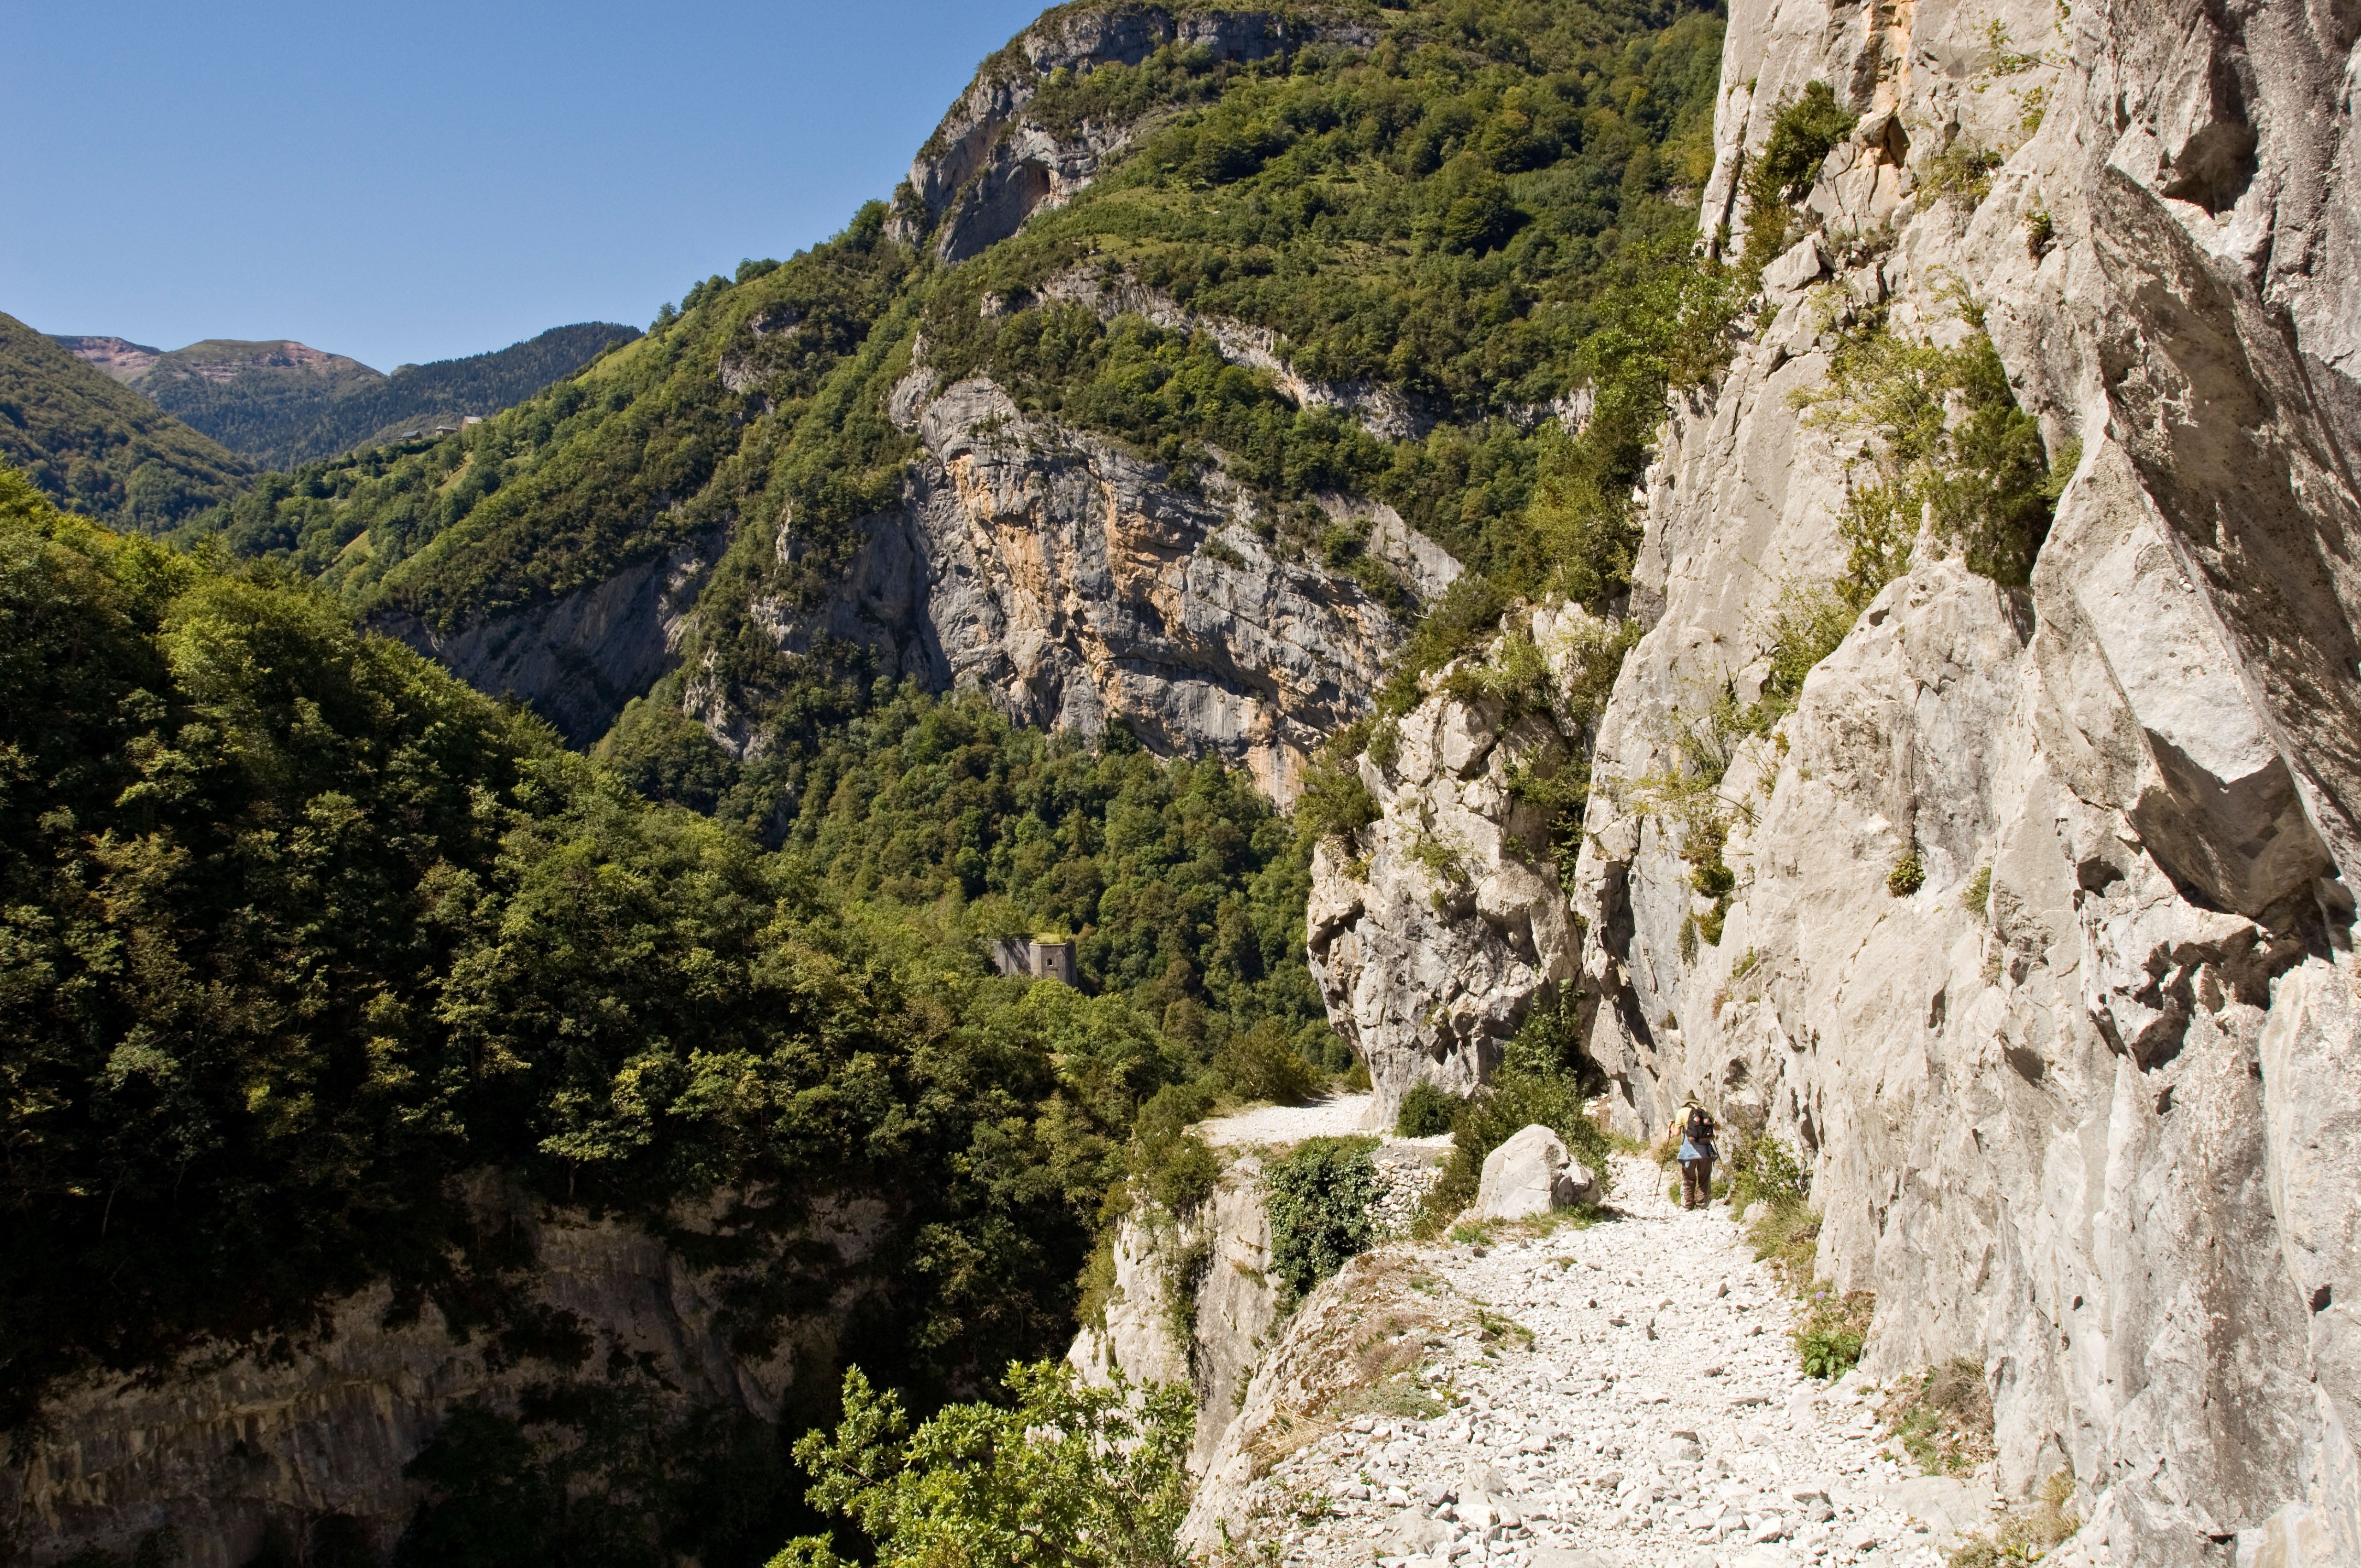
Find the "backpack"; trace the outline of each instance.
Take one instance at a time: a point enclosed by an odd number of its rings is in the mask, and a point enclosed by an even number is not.
[[[1693,1110],[1688,1115],[1685,1129],[1685,1136],[1689,1141],[1703,1146],[1711,1144],[1714,1124],[1711,1117],[1701,1109]]]

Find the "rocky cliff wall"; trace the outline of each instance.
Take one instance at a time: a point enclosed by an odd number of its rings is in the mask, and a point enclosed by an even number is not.
[[[445,665],[480,692],[517,697],[531,706],[574,745],[587,747],[604,734],[622,707],[673,668],[688,614],[724,542],[719,531],[708,531],[670,552],[627,567],[611,578],[526,609],[497,615],[444,632],[406,613],[383,615],[372,621],[370,629],[396,638]]]
[[[1105,1381],[1117,1371],[1135,1385],[1187,1384],[1196,1388],[1199,1412],[1190,1464],[1202,1473],[1236,1413],[1249,1376],[1280,1316],[1279,1288],[1269,1277],[1271,1234],[1262,1188],[1263,1161],[1248,1152],[1225,1168],[1213,1195],[1192,1214],[1178,1221],[1153,1205],[1139,1205],[1117,1223],[1113,1239],[1113,1285],[1098,1321],[1085,1323],[1069,1352],[1068,1360],[1094,1381]]]
[[[899,509],[867,521],[868,538],[840,586],[818,607],[758,600],[752,615],[783,651],[805,652],[824,636],[874,649],[881,671],[941,689],[979,688],[1021,722],[1093,734],[1120,722],[1159,755],[1210,753],[1248,769],[1268,795],[1291,802],[1304,762],[1327,736],[1359,714],[1404,630],[1396,616],[1347,576],[1283,555],[1252,526],[1254,502],[1216,481],[1199,492],[1172,488],[1160,469],[1091,435],[1024,416],[995,384],[979,378],[939,388],[922,366],[895,393],[890,411],[923,443]],[[1412,589],[1438,592],[1458,570],[1448,555],[1389,512],[1370,519],[1367,551]],[[748,718],[729,709],[712,685],[692,678],[686,700],[717,737],[744,756],[761,745]],[[790,525],[778,547],[796,548]]]
[[[1539,687],[1526,687],[1480,657],[1442,670],[1421,705],[1383,727],[1356,766],[1377,812],[1367,828],[1317,845],[1307,922],[1309,959],[1335,1027],[1369,1064],[1381,1124],[1391,1125],[1404,1092],[1422,1080],[1466,1095],[1485,1080],[1533,1006],[1552,1003],[1574,978],[1577,944],[1552,843],[1553,809],[1543,799],[1587,748],[1587,717],[1566,695],[1583,685],[1581,666],[1615,646],[1613,630],[1575,608],[1528,613],[1512,632],[1547,668]]]
[[[359,1521],[379,1551],[390,1551],[425,1490],[401,1474],[456,1404],[474,1401],[511,1412],[525,1388],[564,1377],[572,1364],[611,1376],[620,1359],[654,1395],[651,1414],[674,1420],[718,1406],[776,1420],[806,1353],[825,1354],[868,1282],[861,1268],[884,1217],[873,1201],[818,1208],[806,1230],[786,1241],[814,1270],[822,1306],[785,1326],[774,1351],[751,1356],[733,1346],[727,1299],[734,1272],[697,1270],[642,1229],[541,1208],[489,1182],[474,1197],[485,1224],[516,1228],[533,1259],[512,1281],[548,1323],[582,1334],[588,1355],[556,1362],[525,1353],[497,1331],[454,1327],[434,1303],[404,1304],[382,1283],[334,1305],[313,1334],[226,1359],[207,1349],[140,1379],[91,1376],[46,1399],[38,1430],[18,1434],[0,1479],[0,1508],[13,1561],[57,1562],[88,1547],[127,1553],[141,1534],[168,1527],[178,1532],[187,1568],[231,1568],[248,1560],[274,1524],[300,1541],[308,1524],[334,1513]],[[684,1213],[681,1223],[702,1229],[703,1217]]]
[[[2361,16],[2324,6],[2197,7],[1746,0],[1733,8],[1706,226],[1743,222],[1743,176],[1782,107],[1820,80],[1862,116],[1808,196],[1822,236],[1774,264],[1726,380],[1676,412],[1650,479],[1633,611],[1645,627],[1600,720],[1575,893],[1590,1040],[1627,1129],[1653,1134],[1686,1091],[1793,1144],[1812,1164],[1823,1273],[1880,1299],[1868,1365],[1879,1375],[1967,1354],[1989,1369],[2005,1479],[2019,1490],[2070,1465],[2115,1551],[2138,1563],[2257,1561],[2269,1541],[2339,1562],[2361,1556],[2354,1294],[2361,1255],[2353,904],[2356,713],[2353,238],[2348,63]],[[1696,768],[1697,729],[1761,696],[1783,594],[1838,578],[1850,549],[1838,525],[1866,471],[1860,434],[1803,415],[1795,395],[1824,389],[1843,333],[1882,307],[1897,331],[1959,345],[1980,317],[2053,456],[2080,450],[2027,587],[1974,576],[1931,530],[1768,732],[1726,728],[1708,803],[1675,810],[1660,782]],[[1391,989],[1408,1061],[1442,1040],[1408,971]],[[1389,894],[1411,932],[1423,875],[1402,870]],[[1717,835],[1728,894],[1697,891]],[[1314,903],[1347,893],[1328,861]],[[1482,717],[1445,704],[1438,733]]]

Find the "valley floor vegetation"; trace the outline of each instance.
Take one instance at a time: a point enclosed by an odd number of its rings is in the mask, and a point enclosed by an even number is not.
[[[1050,1353],[1071,1332],[1080,1273],[1142,1102],[1184,1087],[1203,1102],[1279,1070],[1305,1085],[1323,1069],[1301,1050],[1319,1007],[1302,970],[1303,856],[1287,826],[1234,773],[1015,732],[982,708],[898,693],[827,754],[839,777],[778,850],[682,806],[650,803],[524,715],[481,696],[397,643],[355,632],[343,608],[305,584],[96,528],[0,470],[0,688],[5,697],[0,1014],[8,1089],[0,1287],[0,1419],[23,1435],[53,1380],[93,1367],[136,1371],[203,1342],[267,1347],[371,1278],[549,1376],[521,1410],[458,1412],[412,1467],[431,1496],[413,1528],[419,1562],[635,1561],[658,1549],[752,1562],[803,1515],[776,1430],[716,1411],[678,1431],[651,1420],[643,1379],[588,1365],[581,1326],[530,1303],[531,1251],[472,1213],[455,1178],[491,1168],[550,1201],[634,1216],[664,1235],[677,1203],[733,1193],[699,1256],[731,1284],[741,1348],[757,1351],[792,1318],[794,1266],[774,1245],[830,1194],[881,1196],[894,1219],[858,1274],[864,1302],[839,1348],[925,1403],[994,1384],[1009,1352]],[[1083,938],[1084,989],[1000,978],[983,962],[980,935],[1060,926]],[[798,1391],[805,1421],[833,1408],[834,1384]],[[569,1502],[593,1478],[603,1509]]]

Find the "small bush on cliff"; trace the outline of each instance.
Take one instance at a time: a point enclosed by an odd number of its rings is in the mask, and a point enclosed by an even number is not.
[[[1806,1310],[1793,1334],[1802,1369],[1806,1375],[1826,1379],[1839,1376],[1859,1364],[1874,1311],[1875,1297],[1868,1292],[1838,1293],[1831,1285],[1817,1287],[1806,1302]]]
[[[1420,1080],[1404,1094],[1398,1112],[1396,1132],[1403,1137],[1422,1137],[1438,1135],[1451,1131],[1454,1118],[1462,1104],[1459,1098],[1427,1080]]]
[[[1571,996],[1553,1006],[1537,1009],[1505,1050],[1498,1073],[1480,1092],[1459,1104],[1453,1120],[1454,1149],[1442,1179],[1426,1197],[1412,1223],[1412,1233],[1422,1239],[1439,1234],[1477,1197],[1484,1158],[1524,1126],[1546,1125],[1565,1141],[1571,1155],[1597,1176],[1602,1199],[1610,1189],[1612,1147],[1606,1131],[1587,1113],[1587,1102],[1596,1087],[1587,1078],[1597,1071],[1580,1055],[1575,1034],[1576,1009]]]
[[[1007,1368],[1008,1402],[950,1405],[915,1428],[897,1394],[876,1392],[858,1367],[847,1370],[842,1386],[843,1416],[833,1431],[815,1430],[796,1442],[794,1457],[814,1480],[807,1500],[867,1541],[874,1552],[842,1557],[828,1536],[798,1537],[771,1560],[771,1568],[839,1568],[866,1559],[882,1568],[935,1568],[947,1563],[993,1564],[997,1568],[1178,1568],[1189,1560],[1176,1538],[1191,1494],[1185,1463],[1194,1428],[1194,1396],[1183,1384],[1137,1391],[1119,1377],[1107,1388],[1086,1386],[1070,1365],[1046,1362]]]
[[[2058,494],[2037,422],[2019,408],[1979,312],[1960,294],[1960,304],[1970,332],[1955,347],[1943,348],[1928,338],[1894,330],[1883,307],[1869,312],[1839,349],[1825,385],[1795,395],[1812,424],[1869,434],[1874,479],[1856,487],[1839,527],[1855,546],[1854,578],[1864,578],[1862,552],[1882,555],[1895,571],[1906,564],[1906,544],[1926,520],[1939,539],[1962,552],[1970,569],[2006,586],[2023,586],[2048,531]]]
[[[1732,1202],[1741,1212],[1757,1202],[1766,1203],[1772,1211],[1802,1206],[1808,1200],[1809,1174],[1785,1146],[1766,1129],[1733,1147],[1730,1159]]]
[[[1745,189],[1749,210],[1743,255],[1750,270],[1756,273],[1788,244],[1791,204],[1806,197],[1828,152],[1854,128],[1859,117],[1841,106],[1827,82],[1808,82],[1800,96],[1781,109],[1763,148],[1746,175]]]
[[[1271,1235],[1271,1272],[1296,1294],[1305,1293],[1377,1240],[1374,1207],[1378,1194],[1375,1166],[1370,1157],[1376,1139],[1356,1137],[1309,1139],[1268,1167],[1265,1177]]]

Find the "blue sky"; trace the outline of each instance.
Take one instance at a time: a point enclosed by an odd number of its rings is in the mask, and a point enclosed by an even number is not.
[[[115,4],[104,0],[0,0],[0,34],[15,64],[0,104],[7,214],[0,223],[0,309],[48,333],[114,334],[165,349],[206,337],[293,338],[386,368],[500,347],[553,325],[597,318],[645,325],[664,302],[745,257],[785,256],[838,230],[863,199],[885,196],[978,61],[1033,18],[1043,0],[642,4],[617,0],[258,4]]]

